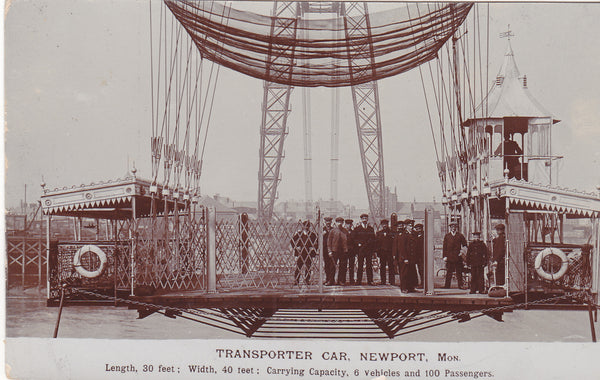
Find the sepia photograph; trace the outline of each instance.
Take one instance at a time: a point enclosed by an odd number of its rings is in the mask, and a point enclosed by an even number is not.
[[[372,379],[415,378],[591,378],[600,368],[596,363],[600,273],[600,56],[600,3],[121,0],[6,0],[4,10],[5,377],[18,379],[81,378],[237,379],[334,378]]]

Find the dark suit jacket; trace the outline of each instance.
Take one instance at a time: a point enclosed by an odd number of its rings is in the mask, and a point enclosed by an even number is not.
[[[475,240],[470,243],[467,250],[466,259],[467,265],[479,267],[487,265],[488,259],[489,254],[488,249],[484,242],[480,240]]]
[[[459,256],[461,247],[463,246],[467,246],[467,242],[464,236],[459,232],[457,232],[456,235],[452,235],[452,233],[447,233],[444,238],[443,245],[443,257],[447,257],[448,262],[458,262],[460,258]]]
[[[338,227],[337,225],[329,232],[327,245],[329,251],[337,253],[348,253],[348,231],[343,227]]]
[[[493,249],[493,256],[492,260],[497,262],[500,263],[504,263],[506,252],[506,246],[505,241],[506,237],[505,234],[502,234],[497,237],[493,239],[492,243]]]

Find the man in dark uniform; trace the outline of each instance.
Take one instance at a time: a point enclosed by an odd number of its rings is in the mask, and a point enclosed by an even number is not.
[[[505,267],[506,247],[505,224],[499,224],[495,226],[495,228],[498,236],[492,240],[492,244],[493,248],[492,267],[495,268],[495,275],[496,285],[502,286],[505,282]]]
[[[473,241],[468,246],[466,257],[466,263],[471,269],[471,288],[470,293],[473,294],[477,292],[483,294],[485,290],[484,283],[484,267],[487,265],[489,256],[488,249],[484,242],[480,239],[481,235],[480,232],[473,232]]]
[[[363,213],[360,217],[362,222],[353,230],[354,243],[356,247],[358,255],[357,271],[356,284],[361,285],[363,274],[363,270],[366,260],[366,269],[367,285],[373,285],[372,251],[375,235],[374,228],[368,224],[368,215]]]
[[[388,220],[384,219],[380,223],[382,227],[376,234],[377,248],[377,252],[380,262],[380,276],[382,285],[386,285],[386,269],[388,269],[389,277],[389,285],[395,285],[395,265],[392,253],[393,236],[389,227]]]
[[[511,178],[522,179],[521,167],[520,164],[519,157],[523,155],[523,152],[518,143],[510,139],[510,133],[506,132],[504,134],[504,140],[497,148],[493,155],[500,156],[504,153],[503,160],[503,164],[504,168],[509,170],[509,174],[508,177]]]
[[[456,273],[459,288],[463,288],[463,280],[462,276],[463,266],[462,260],[460,256],[460,251],[463,246],[467,246],[467,242],[465,238],[458,230],[458,224],[454,221],[450,223],[450,231],[445,236],[443,242],[443,259],[446,264],[446,275],[444,288],[450,288],[452,276],[453,273]]]
[[[318,235],[310,230],[311,225],[309,221],[304,221],[302,224],[302,230],[295,233],[292,238],[291,243],[294,253],[297,258],[295,274],[295,285],[299,285],[302,270],[304,267],[304,283],[308,285],[310,280],[310,274],[312,262],[312,258],[317,255],[318,241]]]
[[[413,221],[407,218],[404,222],[404,230],[398,235],[396,243],[397,243],[397,252],[399,260],[400,272],[400,285],[403,293],[415,292],[415,288],[418,282],[416,267],[417,261],[416,257],[415,240],[412,231],[412,225]]]
[[[403,220],[399,220],[396,224],[396,231],[394,235],[393,240],[392,253],[396,267],[396,271],[399,275],[399,284],[402,288],[402,270],[403,266],[401,258],[401,255],[404,254],[405,244],[405,236],[404,238],[405,230],[405,225]]]
[[[345,219],[345,227],[348,233],[347,235],[348,239],[348,252],[345,261],[347,269],[348,275],[348,283],[353,286],[355,282],[355,266],[357,251],[355,241],[355,235],[353,231],[353,219]],[[345,281],[345,275],[344,278]]]
[[[419,286],[422,287],[424,286],[424,260],[425,256],[424,245],[424,241],[423,224],[415,224],[414,235],[415,247],[415,251],[420,282],[419,280]]]
[[[337,285],[343,285],[345,281],[348,249],[347,241],[348,237],[348,231],[343,227],[344,219],[341,217],[337,217],[335,227],[328,233],[327,245],[330,256],[334,259],[335,263],[338,263],[338,276]]]
[[[335,285],[335,262],[333,256],[329,251],[327,246],[328,236],[330,232],[333,228],[332,223],[332,217],[324,217],[324,225],[322,233],[323,235],[323,252],[324,268],[326,277],[325,284],[326,286]]]

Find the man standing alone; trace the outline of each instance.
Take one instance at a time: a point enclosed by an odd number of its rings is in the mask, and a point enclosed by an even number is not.
[[[480,239],[481,235],[480,232],[473,232],[473,241],[469,244],[466,256],[466,263],[471,269],[471,294],[478,292],[482,295],[484,292],[484,268],[488,262],[488,249],[484,242]]]
[[[467,242],[465,238],[458,230],[458,222],[452,221],[449,226],[451,231],[445,235],[443,242],[443,259],[446,264],[446,275],[444,288],[450,288],[453,273],[456,273],[457,280],[459,289],[463,287],[463,280],[462,276],[463,266],[462,260],[460,256],[460,251],[463,246],[467,247]]]
[[[358,254],[357,273],[356,282],[359,286],[362,283],[363,269],[366,260],[366,269],[367,285],[373,285],[372,251],[375,235],[373,227],[368,224],[368,215],[363,213],[360,217],[362,222],[354,229],[353,234],[355,241],[354,241]]]

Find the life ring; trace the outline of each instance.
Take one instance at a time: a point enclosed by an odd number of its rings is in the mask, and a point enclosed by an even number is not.
[[[566,272],[568,268],[568,258],[562,250],[552,247],[547,248],[539,252],[535,260],[535,264],[534,264],[537,274],[542,278],[551,281],[557,280],[561,278]],[[551,255],[555,255],[560,258],[562,263],[560,268],[558,272],[554,273],[549,273],[544,270],[542,266],[542,262],[544,258]]]
[[[73,264],[77,272],[82,276],[88,278],[94,278],[100,275],[103,270],[107,260],[106,254],[98,247],[94,245],[84,245],[76,252],[73,258]],[[84,253],[88,253],[86,252],[91,252],[97,255],[100,262],[99,268],[94,271],[90,271],[84,268],[81,264],[81,259]]]

